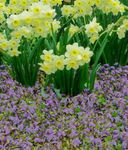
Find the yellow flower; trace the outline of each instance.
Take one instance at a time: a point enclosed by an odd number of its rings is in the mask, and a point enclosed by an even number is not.
[[[117,30],[117,34],[119,39],[121,39],[125,37],[126,29],[124,25],[120,26]]]
[[[32,3],[32,4],[29,9],[31,13],[32,11],[34,15],[37,15],[41,13],[42,9],[42,5],[39,1],[38,3]]]
[[[83,6],[83,0],[76,0],[74,3],[75,6],[78,7],[78,8]]]
[[[96,22],[96,18],[93,18],[93,19],[90,23],[85,26],[86,31],[85,31],[87,35],[90,39],[90,42],[93,43],[99,38],[99,31],[100,33],[103,29],[101,25],[100,27],[100,24]]]
[[[78,46],[78,43],[74,43],[73,45],[68,45],[66,46],[67,52],[66,50],[65,56],[69,58],[74,58],[78,60],[82,59],[81,58],[81,52],[80,52],[83,48]]]
[[[101,31],[103,30],[102,26],[100,26],[100,24],[96,22],[96,18],[93,18],[93,19],[90,23],[85,26],[86,32],[86,33],[89,37],[93,34],[97,34]]]
[[[18,28],[16,31],[15,29],[12,33],[11,31],[11,37],[18,39],[20,39],[22,36],[22,34],[20,30]]]
[[[43,49],[43,53],[45,54],[41,55],[41,59],[46,62],[51,62],[53,59],[53,50],[48,50],[50,51],[44,50]]]
[[[92,13],[92,6],[95,4],[93,3],[89,0],[84,1],[86,0],[75,0],[74,5],[75,9],[77,10],[77,14],[75,15],[80,16],[91,15]]]
[[[93,34],[91,38],[90,36],[90,41],[93,45],[95,42],[99,37],[99,35],[97,34],[94,35]]]
[[[19,38],[23,36],[27,38],[30,38],[31,36],[38,37],[40,36],[45,37],[49,34],[51,33],[51,24],[53,24],[53,29],[56,31],[60,26],[60,22],[54,19],[54,18],[56,14],[55,9],[51,7],[51,5],[47,4],[49,5],[42,4],[42,1],[36,0],[28,1],[30,0],[24,0],[21,2],[24,6],[22,8],[22,12],[19,8],[20,3],[19,1],[18,5],[13,6],[8,5],[7,14],[8,15],[7,22],[9,28],[13,30],[11,34],[14,35],[15,38]],[[60,0],[56,0],[56,1],[58,4]],[[18,30],[21,29],[22,29],[22,31]],[[35,2],[37,3],[34,3]],[[15,9],[16,8],[18,9]],[[13,15],[10,15],[11,14]]]
[[[20,40],[13,38],[12,39],[8,41],[9,45],[9,47],[13,49],[17,49],[19,46],[19,44]]]
[[[62,56],[54,56],[54,61],[53,62],[56,68],[56,69],[61,70],[65,69],[64,68],[65,63],[64,59],[64,55],[60,55]]]
[[[44,19],[49,20],[53,19],[54,18],[56,14],[54,9],[50,9],[52,8],[48,5],[44,5],[44,7],[42,9],[42,14],[44,18]]]
[[[95,4],[97,7],[103,11],[103,13],[109,14],[111,12],[115,15],[117,15],[119,12],[122,13],[124,12],[124,7],[126,7],[122,4],[121,4],[119,0],[95,0]]]
[[[20,18],[16,15],[11,15],[10,18],[7,19],[7,21],[8,27],[14,29],[20,26],[21,24]]]
[[[65,5],[61,8],[62,14],[62,15],[67,16],[72,15],[74,11],[73,7],[69,5]]]
[[[128,28],[128,19],[125,19],[123,22],[124,25],[127,31]]]
[[[53,73],[55,73],[56,70],[53,63],[49,63],[46,62],[38,64],[40,65],[40,70],[45,72],[45,73],[49,75]]]
[[[44,28],[41,26],[37,26],[39,27],[34,28],[34,30],[33,30],[35,34],[35,36],[39,37],[38,36],[46,37],[47,35],[47,34],[46,30],[47,32],[46,28],[44,31]]]
[[[58,21],[55,19],[52,23],[52,25],[54,32],[57,31],[60,27],[60,21]],[[50,27],[51,29],[51,26]]]
[[[125,37],[125,34],[128,29],[128,19],[124,19],[123,24],[122,25],[118,27],[117,32],[118,38],[121,39]]]
[[[93,52],[89,50],[91,49],[88,47],[86,48],[82,51],[82,59],[81,64],[82,62],[81,66],[82,65],[86,63],[89,63],[90,62],[90,58],[93,56]]]
[[[72,24],[71,25],[69,29],[69,34],[72,36],[76,33],[80,32],[79,31],[79,27]]]
[[[68,58],[66,60],[65,58],[66,69],[68,70],[72,69],[77,70],[79,67],[79,65],[76,59]]]
[[[31,24],[33,21],[33,14],[27,11],[23,11],[20,15],[21,20],[23,20],[23,23],[27,25],[31,25]]]
[[[0,49],[4,50],[8,50],[9,49],[9,45],[7,40],[1,40],[0,43]]]
[[[27,27],[23,26],[19,28],[18,29],[22,36],[25,36],[23,37],[29,38],[32,34],[32,28],[31,27]]]
[[[22,53],[16,49],[12,49],[14,50],[10,50],[8,53],[11,57],[18,56]]]

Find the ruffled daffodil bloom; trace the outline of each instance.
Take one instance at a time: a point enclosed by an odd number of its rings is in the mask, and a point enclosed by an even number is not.
[[[83,48],[84,47],[80,47],[79,48],[78,43],[74,43],[73,45],[68,45],[66,46],[67,52],[66,50],[65,56],[68,58],[75,58],[77,60],[81,59],[81,51]]]
[[[50,63],[45,62],[43,63],[38,64],[40,65],[40,70],[43,71],[48,75],[53,74],[51,73],[55,73],[56,70],[54,64],[52,62]]]
[[[117,32],[118,38],[121,39],[125,37],[126,30],[127,32],[128,30],[128,19],[126,19],[124,20],[122,25],[118,27]]]
[[[61,70],[63,70],[65,65],[64,55],[60,55],[62,56],[54,56],[54,61],[53,62],[56,68],[56,69]]]
[[[85,31],[87,35],[90,39],[90,42],[93,43],[99,38],[99,33],[103,30],[102,26],[98,23],[97,24],[96,18],[93,18],[93,19],[89,24],[85,25],[85,30],[87,31]]]
[[[16,49],[12,49],[14,50],[11,50],[7,53],[12,57],[16,56],[16,57],[20,55],[22,53]]]
[[[72,58],[66,58],[65,61],[67,71],[68,70],[72,69],[77,70],[79,68],[79,64],[77,60]]]
[[[51,62],[53,59],[53,50],[48,50],[50,51],[44,50],[43,53],[43,55],[41,55],[41,59],[46,62]]]
[[[82,51],[82,59],[81,63],[82,65],[86,63],[89,63],[90,62],[90,58],[93,56],[93,52],[89,50],[91,49],[88,47],[86,48]]]

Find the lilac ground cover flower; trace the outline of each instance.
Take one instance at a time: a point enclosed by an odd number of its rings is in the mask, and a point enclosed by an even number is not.
[[[0,149],[13,149],[48,150],[61,150],[68,149],[66,150],[85,149],[119,149],[128,149],[128,81],[128,66],[122,67],[109,67],[109,65],[102,66],[98,73],[97,80],[95,86],[95,90],[91,93],[87,90],[77,96],[73,97],[62,97],[62,99],[58,99],[56,95],[50,87],[47,87],[45,92],[45,97],[41,95],[41,87],[38,82],[33,88],[27,88],[23,87],[9,76],[6,70],[0,70]]]

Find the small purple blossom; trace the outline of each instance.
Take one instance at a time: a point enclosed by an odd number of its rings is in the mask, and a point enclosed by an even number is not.
[[[80,139],[78,138],[77,138],[72,141],[72,145],[75,147],[78,147],[81,143]]]

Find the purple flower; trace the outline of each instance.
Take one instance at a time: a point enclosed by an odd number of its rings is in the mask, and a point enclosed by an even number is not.
[[[91,127],[95,127],[96,125],[92,122],[90,122],[89,125]]]
[[[58,132],[58,136],[61,137],[65,136],[66,135],[64,131],[59,130]]]
[[[39,138],[35,138],[34,141],[34,142],[41,143],[43,142],[43,140]]]
[[[79,146],[82,142],[81,142],[79,138],[74,139],[72,141],[72,145],[75,147]]]
[[[72,138],[77,136],[78,135],[77,131],[74,130],[73,129],[69,135],[69,137],[71,137]]]

